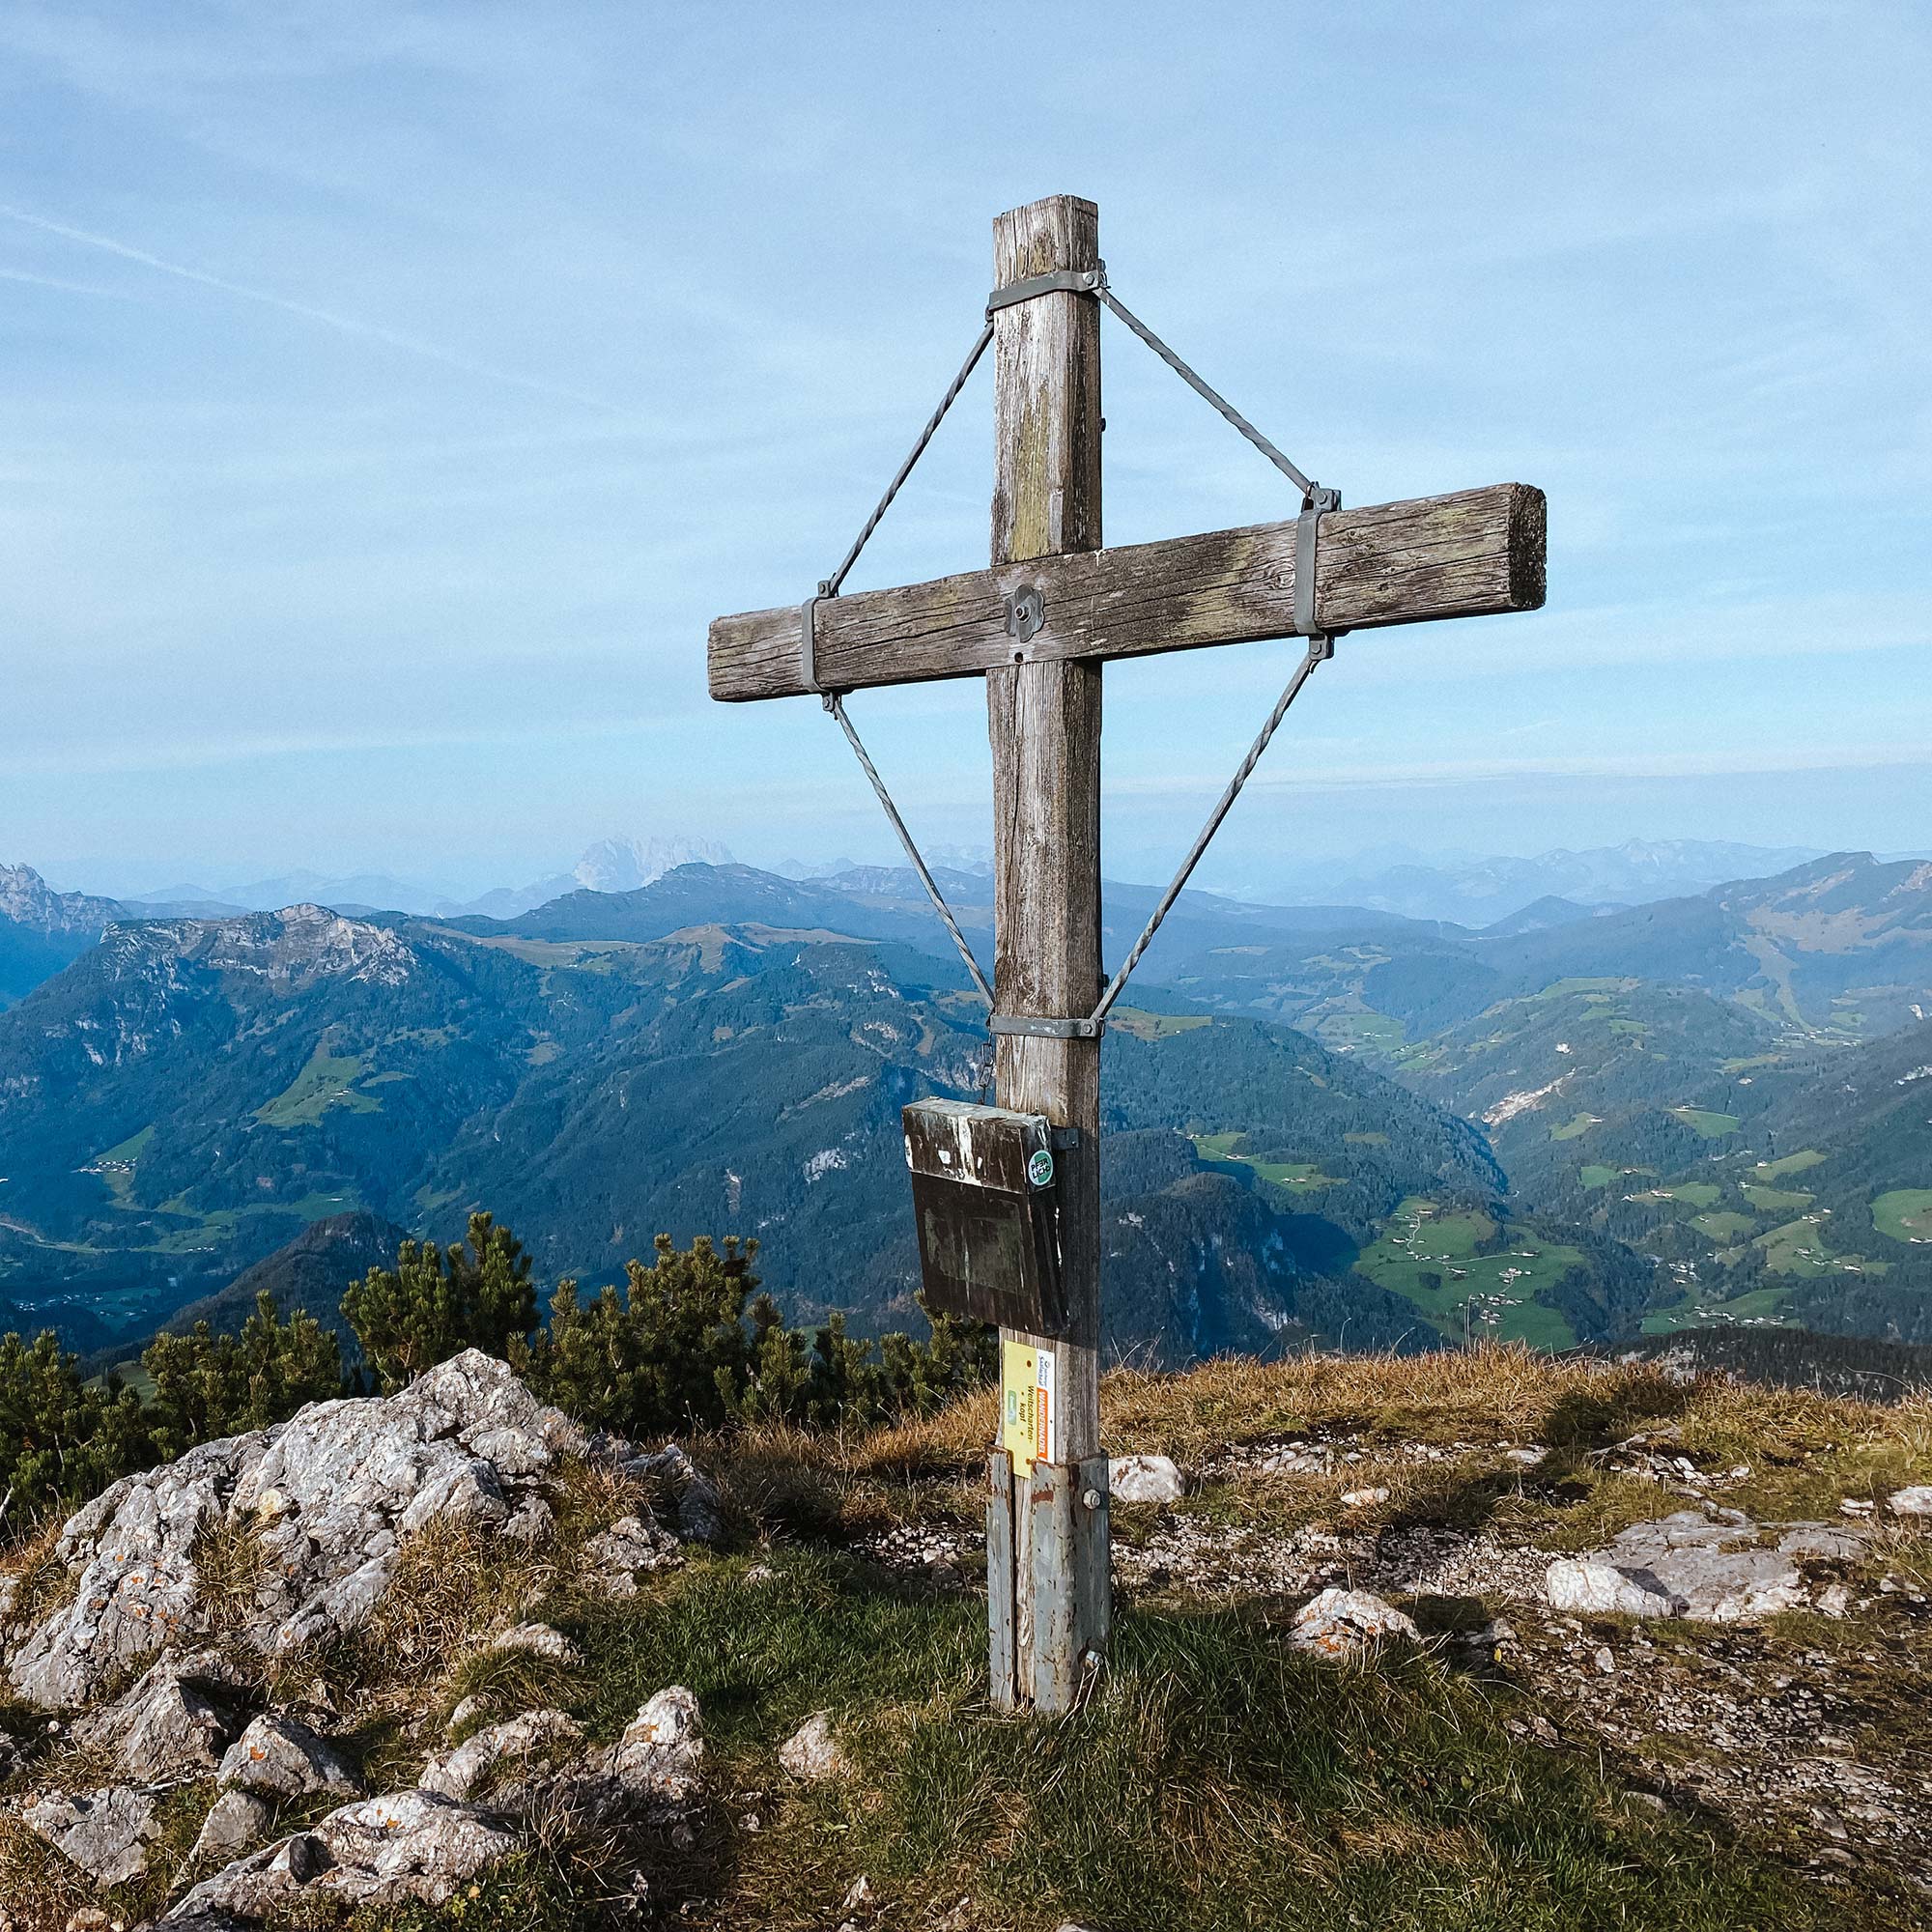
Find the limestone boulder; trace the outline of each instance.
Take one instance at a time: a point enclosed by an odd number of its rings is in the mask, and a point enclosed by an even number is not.
[[[196,1445],[171,1464],[116,1482],[67,1521],[56,1546],[55,1558],[65,1569],[80,1572],[72,1599],[26,1634],[11,1651],[7,1671],[19,1696],[45,1709],[70,1709],[94,1701],[111,1681],[194,1632],[200,1605],[193,1548],[199,1533],[222,1521],[237,1485],[267,1452],[270,1436],[260,1433]]]
[[[75,1743],[113,1750],[120,1773],[132,1783],[149,1783],[205,1776],[216,1770],[224,1752],[242,1726],[236,1700],[242,1687],[239,1673],[213,1652],[184,1658],[168,1654],[155,1663],[123,1695],[92,1711],[71,1727]]]
[[[205,1819],[192,1853],[197,1863],[228,1862],[270,1835],[275,1815],[274,1806],[266,1799],[250,1791],[230,1788],[219,1795]]]
[[[547,1709],[523,1713],[508,1719],[482,1727],[449,1751],[434,1754],[427,1762],[418,1782],[420,1788],[460,1802],[487,1795],[498,1804],[513,1804],[552,1769],[579,1752],[582,1740],[582,1728],[562,1712]]]
[[[86,1707],[113,1681],[170,1649],[186,1648],[209,1625],[195,1569],[196,1539],[218,1526],[246,1527],[259,1543],[259,1584],[243,1638],[265,1655],[334,1638],[360,1625],[387,1587],[400,1544],[433,1520],[474,1521],[505,1535],[550,1522],[544,1491],[561,1457],[592,1454],[589,1439],[558,1410],[539,1403],[503,1362],[472,1350],[434,1368],[397,1396],[315,1403],[276,1429],[196,1446],[173,1463],[122,1480],[65,1524],[55,1559],[79,1575],[71,1600],[11,1645],[6,1669],[16,1694],[48,1710]],[[677,1539],[640,1513],[596,1541],[595,1576],[619,1595],[645,1570],[677,1560]],[[636,1463],[671,1485],[694,1533],[715,1527],[716,1493],[678,1449],[639,1459],[623,1443],[598,1451],[620,1468]]]
[[[19,1821],[104,1888],[140,1878],[147,1868],[149,1848],[159,1833],[156,1800],[152,1793],[130,1788],[110,1788],[84,1794],[46,1793],[21,1808]]]
[[[255,1719],[219,1762],[217,1780],[225,1788],[245,1791],[279,1804],[320,1795],[348,1795],[364,1789],[351,1765],[326,1741],[297,1719],[284,1715],[268,1714]]]
[[[1810,1565],[1850,1560],[1864,1548],[1864,1533],[1855,1528],[1804,1522],[1763,1529],[1735,1511],[1686,1511],[1626,1529],[1606,1548],[1550,1563],[1544,1591],[1553,1608],[1577,1614],[1623,1614],[1638,1617],[1678,1617],[1695,1621],[1753,1623],[1776,1612],[1811,1605],[1815,1591],[1805,1572]]]
[[[256,1921],[313,1904],[343,1913],[358,1908],[392,1909],[414,1903],[440,1907],[462,1886],[519,1847],[516,1834],[489,1813],[433,1793],[412,1789],[347,1804],[311,1828],[235,1861],[192,1889],[161,1920],[164,1925],[197,1928],[222,1916]]]
[[[1331,1587],[1322,1591],[1297,1611],[1289,1631],[1293,1647],[1337,1661],[1358,1658],[1386,1640],[1397,1639],[1419,1642],[1419,1629],[1408,1616],[1379,1597],[1366,1591]]]
[[[849,1764],[835,1736],[830,1712],[821,1711],[812,1715],[780,1748],[778,1755],[779,1766],[789,1776],[806,1782],[822,1782],[842,1776],[849,1770]]]
[[[1109,1463],[1109,1489],[1112,1501],[1129,1504],[1167,1504],[1179,1500],[1183,1492],[1183,1481],[1180,1470],[1173,1460],[1163,1455],[1141,1454],[1112,1459]]]
[[[611,1600],[629,1599],[638,1593],[639,1577],[682,1563],[682,1551],[675,1536],[633,1514],[618,1520],[608,1530],[588,1540],[584,1547],[580,1581],[591,1593]]]

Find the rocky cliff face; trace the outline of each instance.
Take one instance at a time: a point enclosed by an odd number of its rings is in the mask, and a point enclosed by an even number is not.
[[[0,864],[0,1009],[21,998],[89,948],[111,922],[123,915],[117,902],[85,895],[53,893],[30,867]]]
[[[61,894],[51,891],[38,872],[29,867],[0,864],[0,919],[25,929],[47,935],[72,933],[95,937],[123,911],[116,901],[81,894]]]

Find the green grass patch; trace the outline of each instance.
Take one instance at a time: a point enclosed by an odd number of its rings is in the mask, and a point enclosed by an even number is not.
[[[1785,1177],[1801,1173],[1823,1163],[1825,1155],[1816,1150],[1803,1150],[1774,1161],[1756,1163],[1753,1170],[1760,1181],[1770,1182]]]
[[[1784,1301],[1789,1290],[1781,1286],[1756,1289],[1726,1300],[1685,1304],[1645,1316],[1641,1325],[1645,1334],[1665,1334],[1702,1326],[1781,1321]]]
[[[1346,1132],[1343,1137],[1346,1144],[1360,1145],[1385,1146],[1389,1145],[1389,1135],[1379,1131],[1368,1130],[1355,1132]]]
[[[1559,1350],[1577,1346],[1577,1336],[1566,1317],[1533,1299],[1537,1291],[1557,1281],[1584,1259],[1577,1249],[1548,1242],[1514,1225],[1503,1226],[1502,1252],[1479,1254],[1477,1248],[1495,1245],[1497,1222],[1478,1208],[1440,1213],[1433,1203],[1413,1196],[1400,1206],[1376,1241],[1358,1256],[1355,1268],[1381,1287],[1410,1301],[1442,1338],[1460,1342],[1465,1333],[1521,1341],[1539,1349]]]
[[[1551,982],[1538,993],[1529,997],[1530,1002],[1551,1001],[1575,995],[1593,997],[1598,1003],[1613,994],[1628,991],[1637,983],[1630,979],[1611,977],[1568,977]]]
[[[1881,1277],[1889,1271],[1890,1264],[1856,1254],[1835,1254],[1829,1245],[1824,1219],[1803,1217],[1776,1228],[1757,1238],[1755,1245],[1764,1250],[1766,1266],[1769,1271],[1807,1278],[1864,1275]]]
[[[1108,1017],[1108,1024],[1137,1038],[1152,1041],[1188,1032],[1211,1024],[1210,1016],[1204,1014],[1177,1014],[1157,1013],[1134,1008],[1117,1007]]]
[[[1721,1196],[1722,1189],[1716,1184],[1704,1182],[1678,1182],[1634,1192],[1628,1198],[1640,1202],[1652,1201],[1667,1205],[1678,1205],[1700,1210],[1714,1208]]]
[[[1769,1212],[1796,1210],[1808,1207],[1814,1198],[1810,1193],[1802,1191],[1788,1191],[1748,1182],[1741,1184],[1740,1193],[1754,1207]]]
[[[1550,1130],[1550,1140],[1558,1142],[1569,1141],[1578,1138],[1595,1125],[1601,1123],[1601,1118],[1586,1112],[1579,1112],[1567,1122]]]
[[[1221,1163],[1244,1165],[1263,1179],[1284,1187],[1309,1190],[1341,1185],[1339,1178],[1327,1175],[1316,1163],[1271,1161],[1235,1151],[1248,1138],[1243,1133],[1223,1132],[1189,1136],[1199,1153],[1205,1159]]]
[[[363,1061],[357,1056],[332,1057],[319,1043],[310,1060],[293,1083],[279,1095],[257,1110],[256,1118],[268,1126],[285,1130],[317,1123],[331,1107],[345,1106],[359,1114],[380,1111],[382,1101],[354,1089],[363,1070]]]
[[[1677,1119],[1692,1128],[1701,1137],[1707,1139],[1719,1139],[1737,1132],[1741,1124],[1739,1119],[1734,1115],[1688,1106],[1678,1106],[1667,1110]]]
[[[1873,1222],[1879,1232],[1900,1241],[1932,1241],[1932,1188],[1891,1190],[1879,1196],[1870,1204]]]
[[[1544,1932],[1571,1926],[1686,1932],[1769,1924],[1803,1932],[1910,1922],[1789,1870],[1773,1856],[1713,1836],[1699,1821],[1637,1806],[1597,1754],[1547,1750],[1509,1735],[1514,1698],[1424,1656],[1389,1653],[1370,1668],[1338,1668],[1293,1652],[1280,1620],[1257,1609],[1127,1610],[1117,1618],[1109,1674],[1081,1711],[1055,1722],[999,1717],[987,1706],[982,1609],[974,1599],[917,1596],[833,1558],[790,1558],[772,1581],[748,1586],[738,1565],[709,1566],[572,1630],[585,1649],[591,1731],[608,1737],[664,1683],[688,1683],[703,1705],[717,1788],[758,1792],[759,1831],[732,1835],[722,1815],[706,1834],[719,1888],[705,1922],[753,1924],[790,1932],[840,1923],[845,1891],[867,1874],[882,1924],[930,1924],[967,1898],[961,1922],[1039,1931],[1067,1919],[1127,1932]],[[855,1773],[814,1787],[783,1780],[773,1764],[775,1743],[814,1709],[831,1709]]]
[[[1690,1224],[1699,1231],[1719,1243],[1728,1244],[1755,1230],[1757,1223],[1754,1217],[1735,1211],[1723,1210],[1698,1214]]]
[[[1595,1190],[1608,1185],[1616,1177],[1617,1170],[1595,1162],[1580,1167],[1578,1174],[1578,1181],[1585,1189]]]
[[[1365,1050],[1380,1054],[1393,1054],[1406,1044],[1406,1032],[1401,1022],[1391,1016],[1371,1012],[1343,1012],[1324,1016],[1313,1030],[1322,1044],[1341,1052]]]
[[[1722,1189],[1716,1184],[1705,1182],[1680,1182],[1672,1185],[1667,1191],[1672,1198],[1700,1209],[1712,1208],[1721,1197]],[[1659,1189],[1660,1195],[1666,1190]]]
[[[132,1135],[95,1156],[84,1171],[97,1175],[108,1188],[114,1207],[130,1209],[134,1205],[131,1196],[136,1165],[152,1141],[156,1126],[152,1122]]]

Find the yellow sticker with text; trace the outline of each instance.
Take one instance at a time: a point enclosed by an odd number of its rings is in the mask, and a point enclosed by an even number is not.
[[[1037,1351],[1031,1346],[1002,1337],[1001,1347],[1002,1364],[1002,1406],[1000,1446],[1011,1456],[1016,1473],[1030,1473],[1037,1452],[1038,1427]]]

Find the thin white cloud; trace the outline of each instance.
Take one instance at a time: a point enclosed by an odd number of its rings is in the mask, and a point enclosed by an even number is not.
[[[140,299],[128,292],[14,270],[0,269],[0,280],[65,293],[120,301],[134,301]]]
[[[121,241],[45,217],[12,205],[0,204],[0,216],[167,275],[405,353],[487,381],[613,414],[624,413],[617,404],[547,380],[521,375],[449,351],[416,337],[387,327],[227,279],[185,264],[176,263]]]

